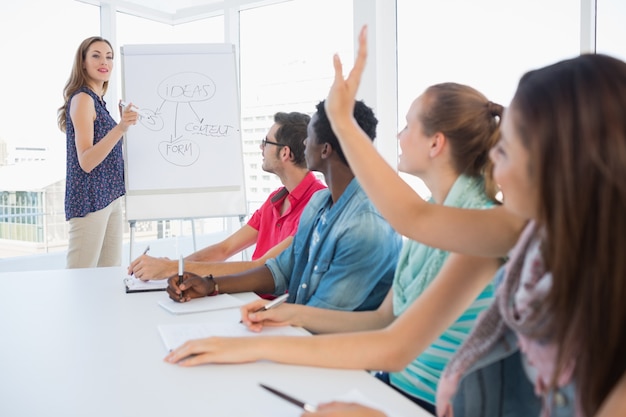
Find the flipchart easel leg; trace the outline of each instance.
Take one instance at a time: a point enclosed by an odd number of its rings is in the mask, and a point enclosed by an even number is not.
[[[192,233],[193,249],[194,254],[197,250],[196,239],[195,220],[194,218],[191,219],[192,229]]]
[[[134,237],[136,222],[137,221],[131,220],[129,222],[130,235],[129,250],[129,264],[132,263],[133,259],[133,253]]]

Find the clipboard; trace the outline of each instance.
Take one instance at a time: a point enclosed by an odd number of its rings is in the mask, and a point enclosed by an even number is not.
[[[165,291],[168,285],[167,279],[159,280],[143,281],[132,276],[127,276],[129,277],[124,278],[125,293],[137,293],[146,292],[161,291]]]

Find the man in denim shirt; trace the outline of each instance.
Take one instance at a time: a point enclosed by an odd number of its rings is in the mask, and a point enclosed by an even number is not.
[[[178,285],[178,276],[169,278],[168,293],[173,300],[184,302],[194,298],[222,293],[253,291],[258,293],[289,294],[289,302],[340,310],[372,310],[378,307],[390,288],[401,245],[401,239],[375,209],[354,177],[328,121],[322,100],[317,106],[317,111],[309,123],[305,145],[305,156],[308,169],[323,173],[328,189],[315,192],[301,215],[299,228],[291,245],[276,258],[268,260],[265,265],[239,274],[217,277],[202,277],[185,272],[183,284]],[[354,116],[360,127],[374,140],[377,121],[372,110],[362,102],[355,102]]]

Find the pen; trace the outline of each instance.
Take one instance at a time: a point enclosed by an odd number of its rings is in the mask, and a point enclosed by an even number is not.
[[[313,405],[306,403],[291,396],[275,389],[261,383],[259,385],[263,388],[267,390],[285,400],[303,409],[308,412],[317,412],[317,407]]]
[[[269,310],[278,306],[283,303],[287,300],[289,294],[285,293],[271,301],[262,307],[252,312],[256,313]],[[244,321],[240,320],[240,324]]]
[[[286,293],[276,298],[262,307],[257,310],[254,311],[254,313],[260,312],[262,311],[266,311],[278,306],[284,302],[285,302],[288,297],[289,294]]]
[[[143,255],[146,255],[148,252],[150,248],[150,247],[148,244],[146,248],[143,252]],[[133,272],[132,271],[130,275],[132,276],[135,273]]]
[[[180,286],[183,282],[184,261],[183,258],[183,257],[181,253],[179,260],[178,277],[178,285]],[[181,293],[179,297],[179,299],[182,299],[183,295],[181,290]]]

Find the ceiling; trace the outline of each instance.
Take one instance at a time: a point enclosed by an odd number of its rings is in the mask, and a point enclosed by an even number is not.
[[[266,3],[278,2],[274,0],[159,0],[76,0],[82,2],[99,6],[108,6],[122,12],[164,23],[168,23],[173,25],[223,14],[224,8],[246,8]]]

